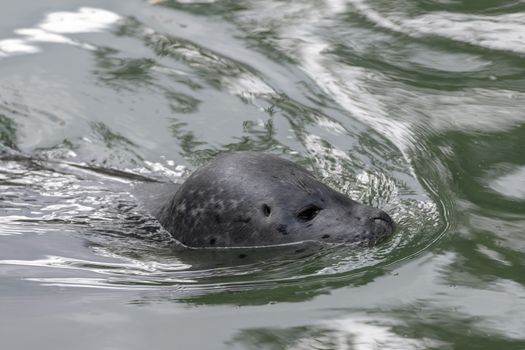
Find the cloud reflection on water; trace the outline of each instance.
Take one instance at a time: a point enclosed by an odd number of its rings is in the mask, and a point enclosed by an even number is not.
[[[61,34],[93,33],[106,30],[119,20],[122,17],[110,11],[94,8],[83,7],[74,12],[55,12],[49,13],[43,21],[34,28],[25,28],[17,29],[13,32],[22,38],[12,38],[0,40],[0,57],[6,57],[21,54],[29,54],[41,52],[41,48],[35,43],[58,43],[79,46],[85,49],[95,49],[91,45],[69,38]]]

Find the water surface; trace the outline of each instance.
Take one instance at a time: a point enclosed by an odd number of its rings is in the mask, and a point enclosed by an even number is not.
[[[525,349],[525,241],[522,230],[525,225],[525,6],[522,1],[433,1],[333,0],[292,2],[263,0],[249,1],[115,1],[77,0],[0,3],[0,338],[4,349],[145,349],[460,349]],[[330,186],[362,202],[387,210],[399,225],[392,239],[373,247],[314,247],[197,251],[181,249],[132,195],[137,184],[153,181],[181,182],[196,168],[218,154],[238,150],[265,151],[302,164]]]

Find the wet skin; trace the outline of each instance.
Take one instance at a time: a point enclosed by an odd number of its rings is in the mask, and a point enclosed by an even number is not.
[[[154,213],[165,229],[169,231],[175,239],[190,247],[246,247],[276,245],[304,241],[321,241],[335,243],[372,243],[382,240],[394,232],[394,222],[384,211],[358,203],[315,179],[307,170],[290,161],[268,154],[252,152],[236,152],[217,157],[196,171],[176,190],[164,194],[169,198],[164,202],[160,203]]]

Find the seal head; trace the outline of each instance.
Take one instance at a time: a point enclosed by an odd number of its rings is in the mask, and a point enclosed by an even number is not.
[[[393,220],[384,211],[361,204],[336,191],[315,179],[308,171],[292,162],[269,154],[250,152],[236,152],[217,157],[191,175],[181,186],[172,198],[162,207],[156,215],[163,226],[180,242],[191,247],[246,247],[276,245],[305,241],[345,242],[366,243],[379,241],[390,235],[394,229]]]

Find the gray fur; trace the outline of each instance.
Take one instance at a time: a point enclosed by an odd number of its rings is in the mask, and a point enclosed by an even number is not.
[[[217,157],[196,171],[178,188],[164,190],[165,200],[155,200],[155,194],[149,197],[149,206],[164,228],[170,232],[175,239],[190,247],[243,247],[277,245],[303,241],[348,242],[375,242],[393,234],[394,222],[385,212],[356,202],[318,181],[305,169],[287,160],[271,155],[252,152],[236,152]]]

